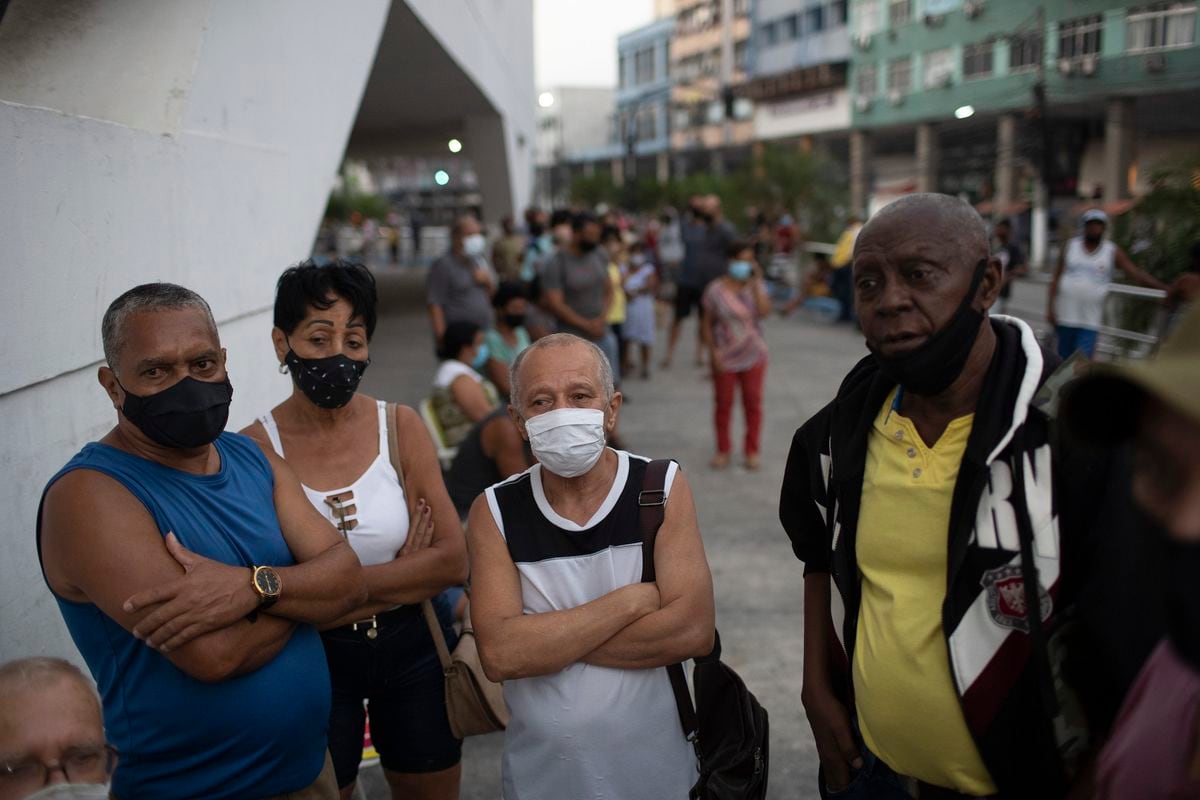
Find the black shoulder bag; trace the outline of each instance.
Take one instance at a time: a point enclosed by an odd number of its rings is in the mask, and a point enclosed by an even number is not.
[[[700,777],[689,793],[690,800],[763,800],[766,795],[768,772],[768,714],[735,671],[720,661],[721,646],[718,632],[712,653],[696,659],[693,674],[696,700],[694,707],[681,663],[666,666],[675,698],[683,733],[694,746],[700,765]],[[656,459],[648,464],[639,501],[639,516],[643,542],[643,582],[655,581],[654,548],[657,534],[665,515],[665,480],[670,461]]]

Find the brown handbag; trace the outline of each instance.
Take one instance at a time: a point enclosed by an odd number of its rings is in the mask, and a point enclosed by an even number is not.
[[[422,610],[443,669],[446,707],[450,730],[457,739],[506,729],[509,713],[503,697],[501,684],[489,680],[484,673],[479,657],[474,633],[468,612],[464,617],[462,632],[454,651],[450,652],[439,620],[430,599],[422,600]],[[404,473],[401,466],[396,428],[396,404],[390,402],[387,406],[387,428],[389,457],[407,497]]]

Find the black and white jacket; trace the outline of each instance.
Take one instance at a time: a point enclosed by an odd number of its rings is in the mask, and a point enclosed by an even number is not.
[[[1091,566],[1091,545],[1112,465],[1090,457],[1073,457],[1057,443],[1051,418],[1034,401],[1040,387],[1057,365],[1056,357],[1040,348],[1030,327],[1016,318],[991,317],[998,344],[985,382],[953,494],[949,525],[947,593],[940,601],[950,669],[969,729],[1002,797],[1061,797],[1075,767],[1088,748],[1088,725],[1070,681],[1074,602]],[[835,399],[795,432],[781,493],[780,517],[797,557],[805,563],[805,574],[824,572],[832,575],[832,628],[836,639],[835,666],[846,667],[853,655],[861,592],[855,545],[869,430],[893,387],[868,356],[847,375]],[[852,708],[853,691],[847,668],[841,690]],[[1036,604],[1040,625],[1026,612]]]

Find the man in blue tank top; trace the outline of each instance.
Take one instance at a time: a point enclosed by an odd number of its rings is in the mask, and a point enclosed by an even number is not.
[[[88,444],[47,485],[39,515],[38,543],[43,571],[70,632],[101,690],[107,733],[121,755],[111,788],[117,798],[335,798],[339,795],[325,748],[330,696],[327,666],[315,625],[336,619],[365,600],[360,564],[350,547],[309,503],[288,465],[244,436],[223,432],[232,393],[215,323],[205,300],[183,287],[160,283],[138,286],[115,300],[104,316],[102,331],[106,363],[97,375],[117,412],[117,425],[98,442]]]

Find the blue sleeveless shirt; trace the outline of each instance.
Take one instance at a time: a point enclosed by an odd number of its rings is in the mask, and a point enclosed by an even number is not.
[[[330,708],[330,678],[319,634],[313,627],[299,624],[276,658],[252,673],[213,684],[195,680],[132,635],[93,604],[70,601],[54,595],[70,633],[100,689],[108,737],[121,753],[112,786],[114,796],[125,799],[188,798],[259,798],[300,790],[315,781],[324,764]],[[116,479],[147,508],[163,535],[173,530],[185,547],[210,559],[236,566],[289,566],[295,563],[281,532],[274,505],[272,468],[255,442],[238,434],[224,433],[214,442],[221,460],[217,474],[195,476],[99,443],[88,443],[46,486],[75,469],[91,469]],[[38,543],[40,557],[40,509]]]

